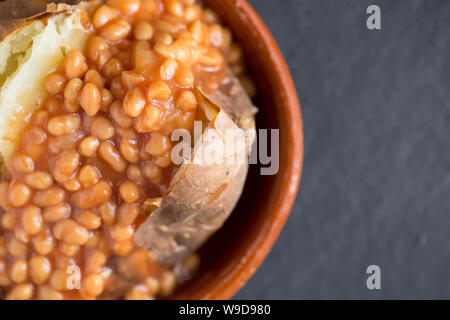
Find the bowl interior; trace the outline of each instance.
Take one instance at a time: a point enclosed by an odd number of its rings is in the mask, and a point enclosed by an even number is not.
[[[260,111],[256,117],[257,129],[280,129],[279,165],[279,174],[272,176],[260,175],[260,165],[251,165],[245,188],[239,203],[226,223],[200,250],[201,266],[197,276],[177,290],[174,299],[227,299],[233,296],[256,270],[272,246],[288,215],[295,197],[300,176],[303,148],[303,135],[297,97],[288,70],[276,44],[264,25],[248,3],[244,0],[205,0],[204,3],[215,11],[223,20],[224,24],[231,28],[235,38],[244,48],[248,72],[258,85],[258,95],[255,102]],[[273,151],[269,145],[269,154]]]

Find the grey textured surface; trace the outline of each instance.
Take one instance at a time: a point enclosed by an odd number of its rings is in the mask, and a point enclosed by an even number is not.
[[[255,275],[239,293],[236,299],[395,298],[450,298],[450,58],[450,0],[393,0],[389,1],[345,0],[252,0],[251,2],[269,26],[286,57],[298,89],[305,128],[305,161],[300,191],[290,218],[272,252]],[[366,9],[371,4],[378,4],[382,11],[382,31],[370,31],[365,27]],[[366,267],[372,264],[380,265],[382,272],[382,290],[370,292],[366,287]]]

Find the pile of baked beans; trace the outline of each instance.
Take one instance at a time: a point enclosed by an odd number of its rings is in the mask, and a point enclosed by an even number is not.
[[[216,13],[202,7],[194,0],[107,0],[89,17],[93,32],[83,52],[76,50],[67,52],[63,64],[46,78],[45,85],[49,97],[31,117],[23,136],[20,149],[7,164],[7,172],[0,185],[0,290],[6,299],[151,299],[169,296],[179,282],[195,271],[199,262],[196,255],[190,256],[175,268],[158,264],[151,254],[135,245],[133,239],[135,230],[144,219],[140,210],[143,200],[163,196],[176,169],[171,160],[171,132],[180,128],[191,130],[196,116],[197,100],[191,89],[197,84],[207,91],[215,91],[227,78],[228,67],[239,77],[251,95],[255,88],[244,72],[241,49],[232,40],[230,31],[220,25]],[[77,267],[81,273],[79,286],[67,287]]]

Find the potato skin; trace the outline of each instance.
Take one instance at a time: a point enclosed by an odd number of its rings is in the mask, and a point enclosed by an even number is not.
[[[6,0],[1,2],[0,3],[0,41],[5,40],[10,35],[15,32],[18,32],[26,23],[36,19],[42,19],[49,15],[63,12],[69,10],[77,5],[82,5],[86,8],[90,6],[99,5],[93,0],[91,4],[81,0],[53,0],[49,1],[43,0]]]
[[[248,163],[200,164],[191,163],[182,165],[178,170],[170,185],[168,194],[162,198],[150,216],[138,229],[135,236],[136,243],[154,252],[161,262],[171,264],[196,250],[215,232],[220,229],[232,212],[240,197],[245,184],[248,170]],[[220,107],[213,103],[218,110],[214,123],[204,130],[202,135],[203,147],[220,143],[227,129],[251,131],[249,145],[237,152],[245,152],[245,159],[248,159],[256,135],[254,115],[257,111],[237,79],[233,79],[232,86],[228,88],[223,88],[211,97],[216,102],[221,102]],[[203,103],[210,104],[211,100],[207,101],[196,93],[201,108]],[[194,150],[193,158],[197,155]],[[156,201],[149,201],[154,205]]]

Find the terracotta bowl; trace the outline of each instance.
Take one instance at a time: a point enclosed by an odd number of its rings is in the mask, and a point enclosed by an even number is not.
[[[260,109],[257,119],[257,128],[262,129],[280,129],[280,172],[274,176],[261,176],[258,165],[252,165],[244,192],[240,201],[230,218],[219,232],[212,237],[200,250],[201,266],[197,276],[177,291],[175,295],[175,299],[229,299],[245,284],[258,268],[271,249],[281,230],[289,214],[296,196],[301,174],[303,155],[303,133],[299,103],[293,82],[285,61],[274,39],[261,19],[246,0],[204,0],[205,4],[214,10],[233,31],[236,38],[244,48],[249,71],[258,86],[259,96],[255,102]]]

